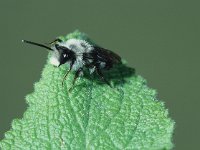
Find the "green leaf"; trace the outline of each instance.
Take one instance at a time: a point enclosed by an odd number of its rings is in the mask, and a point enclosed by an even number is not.
[[[29,106],[22,119],[17,119],[12,122],[12,129],[5,134],[5,138],[0,143],[0,147],[4,150],[26,150],[30,149],[34,150],[39,149],[45,150],[76,149],[154,149],[171,149],[173,145],[171,141],[173,132],[174,122],[168,116],[168,112],[164,107],[164,103],[156,99],[156,91],[147,87],[146,82],[141,76],[135,75],[134,70],[128,67],[124,64],[117,66],[110,71],[104,73],[113,87],[112,88],[98,80],[98,77],[87,74],[85,76],[78,79],[73,89],[69,94],[68,90],[72,85],[74,74],[70,73],[63,88],[61,84],[63,77],[69,67],[63,66],[58,68],[51,65],[47,62],[43,71],[42,76],[39,82],[35,84],[34,92],[26,97],[27,102]],[[76,31],[64,37],[60,37],[64,39],[75,38],[84,39],[91,42],[85,34]]]

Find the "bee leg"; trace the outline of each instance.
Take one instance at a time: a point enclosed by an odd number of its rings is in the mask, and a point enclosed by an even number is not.
[[[64,76],[62,82],[62,87],[64,84],[64,82],[67,76],[71,70],[73,66],[74,62],[74,59],[70,64],[70,68],[69,69]]]
[[[96,71],[98,75],[99,75],[101,80],[111,87],[113,87],[111,85],[105,78],[99,67],[96,67]]]
[[[81,74],[83,69],[81,68],[79,68],[75,73],[74,79],[72,83],[72,87],[69,87],[71,88],[67,91],[71,92],[72,88],[73,88],[75,83],[77,79],[80,75]]]

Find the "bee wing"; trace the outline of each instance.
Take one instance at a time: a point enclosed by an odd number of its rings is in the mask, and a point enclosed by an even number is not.
[[[97,56],[100,61],[106,61],[104,62],[111,61],[113,63],[121,63],[121,57],[115,53],[110,50],[96,46],[94,46],[95,51],[97,52]]]

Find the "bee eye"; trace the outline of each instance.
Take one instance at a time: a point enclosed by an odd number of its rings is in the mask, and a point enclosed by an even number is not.
[[[64,59],[67,55],[68,54],[63,54]]]

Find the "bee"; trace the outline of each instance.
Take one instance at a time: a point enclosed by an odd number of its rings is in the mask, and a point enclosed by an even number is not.
[[[78,77],[83,75],[84,74],[84,70],[85,68],[89,70],[90,74],[96,73],[100,78],[103,82],[111,86],[109,82],[106,80],[102,71],[111,69],[115,64],[121,63],[121,57],[115,53],[110,50],[94,45],[91,44],[84,40],[78,39],[69,39],[65,41],[59,38],[58,38],[53,41],[47,44],[42,44],[26,40],[22,40],[22,42],[42,47],[52,52],[51,56],[50,57],[50,63],[55,66],[58,67],[64,64],[69,64],[69,69],[64,76],[62,81],[62,85],[63,85],[66,78],[70,71],[73,70],[75,73],[74,80],[73,78],[72,87],[68,90],[70,91],[74,85]]]

